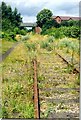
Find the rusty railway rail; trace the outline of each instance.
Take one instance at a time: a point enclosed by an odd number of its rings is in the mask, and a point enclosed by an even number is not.
[[[56,53],[63,61],[69,65],[72,65],[70,62],[58,53]],[[73,72],[77,73],[81,73],[80,72],[79,68],[74,67]]]
[[[40,111],[39,98],[39,92],[38,87],[37,74],[37,60],[35,59],[33,60],[34,74],[34,117],[39,119],[40,117]]]

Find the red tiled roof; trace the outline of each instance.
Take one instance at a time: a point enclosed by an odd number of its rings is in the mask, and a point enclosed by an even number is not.
[[[58,17],[62,19],[60,20],[69,20],[70,19],[75,20],[79,20],[80,18],[81,17],[77,17],[65,16],[53,16],[54,19]]]

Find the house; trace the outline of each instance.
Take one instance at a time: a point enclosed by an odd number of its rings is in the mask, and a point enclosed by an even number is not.
[[[80,18],[81,17],[76,17],[64,16],[53,16],[53,19],[57,21],[59,23],[63,22],[61,21],[70,20],[79,20]]]

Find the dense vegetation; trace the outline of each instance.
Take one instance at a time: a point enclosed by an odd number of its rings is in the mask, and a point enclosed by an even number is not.
[[[26,30],[25,29],[20,27],[21,21],[22,23],[22,18],[20,12],[19,14],[17,9],[16,7],[13,11],[10,5],[6,5],[5,1],[4,3],[3,1],[0,6],[0,7],[2,11],[2,37],[8,39],[9,40],[14,39],[15,41],[15,35],[18,34],[25,34],[26,32]]]
[[[45,35],[46,34],[54,36],[56,38],[61,38],[66,36],[67,37],[79,38],[80,36],[80,34],[79,21],[73,20],[66,21],[68,20],[64,21],[63,20],[60,24],[55,21],[52,17],[52,12],[51,11],[47,9],[44,9],[40,11],[37,16],[37,23],[41,28],[42,26],[42,34]]]
[[[75,26],[68,27],[64,26],[63,27],[55,28],[56,27],[48,29],[47,30],[42,32],[43,35],[47,34],[50,35],[54,36],[56,38],[71,37],[74,38],[78,38],[79,40],[80,36],[80,30],[78,26],[77,27]]]

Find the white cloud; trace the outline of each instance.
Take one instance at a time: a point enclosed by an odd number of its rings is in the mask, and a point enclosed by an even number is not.
[[[17,7],[18,11],[22,14],[23,18],[23,19],[24,22],[29,21],[27,22],[32,22],[36,21],[36,16],[39,11],[44,8],[46,8],[50,9],[53,13],[55,15],[59,15],[63,16],[61,15],[72,16],[78,16],[79,12],[79,4],[80,0],[0,0],[1,1],[3,1],[11,5],[13,7],[11,8]]]
[[[23,16],[23,21],[26,22],[36,22],[36,17],[34,16]]]

